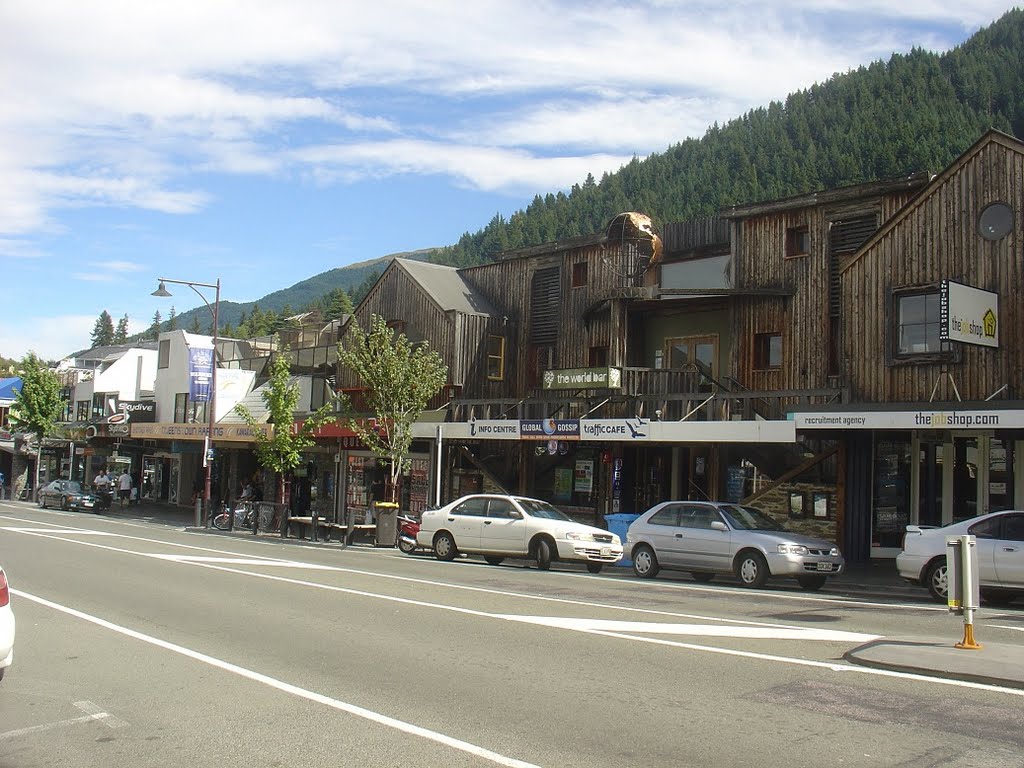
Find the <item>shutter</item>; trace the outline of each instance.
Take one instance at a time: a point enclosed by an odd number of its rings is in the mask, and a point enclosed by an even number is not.
[[[559,330],[560,291],[560,267],[551,267],[534,271],[531,282],[529,336],[531,344],[556,344]]]
[[[841,300],[840,289],[839,258],[857,251],[878,229],[878,214],[868,213],[832,221],[830,225],[829,240],[829,305],[830,317],[835,318],[839,317]]]

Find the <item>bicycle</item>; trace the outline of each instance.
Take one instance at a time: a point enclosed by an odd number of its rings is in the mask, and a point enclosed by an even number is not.
[[[220,512],[213,516],[211,523],[216,529],[226,531],[232,528],[251,529],[253,524],[254,514],[254,508],[251,502],[240,502],[233,510],[228,508],[226,504],[223,504]],[[232,514],[234,518],[232,527]]]

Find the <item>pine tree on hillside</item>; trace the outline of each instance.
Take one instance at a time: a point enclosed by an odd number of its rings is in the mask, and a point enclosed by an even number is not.
[[[157,340],[161,331],[161,315],[158,309],[154,314],[152,323],[147,333],[148,338],[152,340]]]
[[[103,310],[94,325],[91,335],[91,339],[92,347],[108,346],[114,343],[114,326],[111,315],[105,310]]]
[[[128,327],[129,319],[126,313],[118,322],[113,339],[114,344],[125,344],[128,340]]]

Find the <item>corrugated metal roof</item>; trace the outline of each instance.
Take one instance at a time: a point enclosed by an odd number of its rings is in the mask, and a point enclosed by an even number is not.
[[[488,315],[497,315],[496,310],[484,296],[473,289],[462,277],[456,268],[432,263],[396,258],[395,263],[405,270],[444,311],[459,311],[467,314]]]

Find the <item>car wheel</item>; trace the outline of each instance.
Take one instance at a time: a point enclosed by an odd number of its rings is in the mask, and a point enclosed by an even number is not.
[[[537,542],[535,556],[537,567],[541,570],[549,570],[552,560],[552,556],[551,543],[546,539],[542,538]]]
[[[946,603],[948,595],[948,588],[947,565],[945,559],[939,559],[930,564],[926,572],[924,583],[934,600],[941,603]]]
[[[648,546],[644,545],[634,549],[632,553],[633,571],[638,577],[650,579],[656,577],[660,569],[655,552]]]
[[[46,497],[45,496],[41,494],[39,498],[39,506],[44,509],[47,509]]]
[[[446,532],[441,532],[435,536],[433,544],[433,549],[435,557],[440,560],[449,561],[453,560],[458,554],[458,550],[454,539],[450,533]]]
[[[484,557],[484,560],[489,564],[493,566],[500,565],[504,560],[504,558],[499,556],[491,556],[489,555]]]
[[[587,571],[592,574],[599,574],[602,569],[602,563],[591,562],[587,562],[586,565]]]
[[[714,577],[714,573],[704,572],[691,572],[691,575],[695,581],[699,582],[704,583],[710,582]]]
[[[764,557],[758,552],[751,551],[742,554],[737,561],[736,572],[744,587],[759,588],[764,586],[770,574]]]
[[[809,591],[816,591],[821,589],[826,583],[827,577],[820,575],[809,575],[807,576],[801,576],[797,577],[797,581],[802,590]]]
[[[62,497],[60,506],[61,510],[67,511],[69,508],[68,500],[67,497]]]

